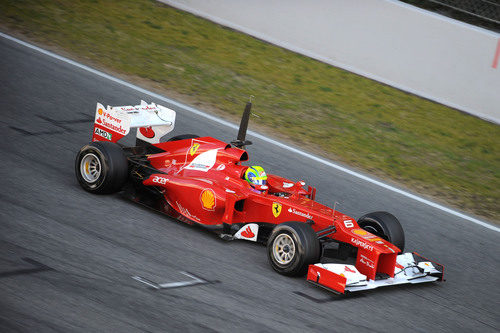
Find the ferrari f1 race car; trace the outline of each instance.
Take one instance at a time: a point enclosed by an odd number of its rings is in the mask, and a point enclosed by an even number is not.
[[[181,221],[210,228],[227,240],[240,239],[266,244],[268,260],[272,268],[280,274],[292,276],[307,274],[307,281],[340,294],[402,284],[413,284],[443,280],[444,267],[415,253],[403,253],[405,245],[404,231],[396,217],[386,212],[368,213],[357,220],[341,212],[315,201],[316,190],[301,180],[297,181],[266,173],[262,168],[242,165],[250,158],[244,147],[252,143],[245,139],[252,103],[247,103],[242,118],[237,139],[230,144],[213,138],[188,134],[165,138],[174,128],[176,112],[160,105],[141,101],[141,105],[106,107],[97,103],[92,141],[79,150],[75,163],[76,176],[82,188],[93,193],[111,193],[121,191],[132,200],[149,206]],[[136,144],[126,147],[117,143],[132,130],[136,128]]]

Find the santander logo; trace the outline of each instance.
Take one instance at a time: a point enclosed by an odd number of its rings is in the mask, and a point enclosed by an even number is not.
[[[247,226],[247,227],[241,234],[241,236],[247,238],[251,238],[255,237],[255,235],[252,231],[250,227],[251,226]]]
[[[313,219],[313,216],[308,213],[303,212],[299,211],[294,208],[290,208],[289,207],[288,212],[308,219]]]

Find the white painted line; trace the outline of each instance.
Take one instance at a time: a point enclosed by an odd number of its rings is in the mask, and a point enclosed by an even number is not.
[[[381,182],[336,164],[303,151],[289,146],[260,134],[253,131],[247,131],[252,136],[304,157],[315,161],[348,174],[404,196],[457,217],[464,219],[494,231],[500,232],[500,228],[480,220],[418,196]],[[31,49],[89,72],[124,86],[181,108],[200,116],[234,129],[238,129],[237,125],[208,114],[189,106],[163,96],[147,90],[79,63],[18,39],[9,35],[0,32],[0,36]]]
[[[133,279],[137,281],[145,284],[155,289],[159,289],[159,285],[156,283],[147,279],[143,278],[139,276],[132,276],[132,280]]]
[[[132,279],[145,284],[155,289],[168,289],[177,288],[209,283],[210,282],[201,279],[187,272],[179,272],[182,274],[188,276],[193,280],[188,281],[184,281],[174,282],[159,284],[152,281],[139,276],[132,276]]]

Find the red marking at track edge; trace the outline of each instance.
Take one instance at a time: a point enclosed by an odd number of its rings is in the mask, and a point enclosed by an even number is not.
[[[500,54],[500,39],[498,39],[497,47],[496,50],[492,65],[492,67],[496,69],[498,65]]]

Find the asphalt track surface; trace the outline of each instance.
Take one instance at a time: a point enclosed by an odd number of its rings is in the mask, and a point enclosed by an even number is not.
[[[244,241],[225,242],[210,232],[176,221],[124,199],[119,195],[98,196],[87,193],[79,187],[74,176],[73,165],[76,151],[90,140],[96,100],[111,105],[137,104],[141,99],[153,101],[151,97],[0,37],[0,105],[1,109],[0,172],[0,331],[121,332],[168,331],[329,332],[333,331],[378,332],[434,332],[438,331],[497,332],[500,328],[500,290],[499,233],[422,204],[319,163],[296,155],[254,138],[254,145],[248,148],[252,163],[262,165],[271,173],[286,175],[293,179],[302,179],[318,188],[318,201],[329,204],[339,202],[338,208],[354,217],[370,211],[385,210],[398,216],[406,232],[407,250],[415,250],[444,264],[447,279],[445,283],[386,288],[347,298],[340,298],[306,283],[304,278],[289,278],[278,275],[268,265],[264,247]],[[235,137],[236,131],[176,107],[177,121],[173,135],[188,133],[213,136],[229,141]],[[155,290],[131,277],[138,276],[159,283],[191,280],[181,272],[188,272],[208,282],[182,288]]]

